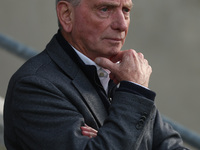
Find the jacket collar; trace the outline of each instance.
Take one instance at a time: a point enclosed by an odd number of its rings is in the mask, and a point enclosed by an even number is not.
[[[73,84],[83,97],[87,105],[96,119],[98,123],[98,124],[103,125],[103,123],[108,114],[101,99],[96,91],[88,79],[83,72],[78,63],[84,63],[77,59],[79,58],[78,57],[76,53],[76,55],[74,55],[75,52],[71,46],[66,42],[65,43],[65,47],[67,51],[67,52],[64,50],[58,41],[56,37],[58,35],[55,35],[47,46],[46,50],[48,54],[55,63],[64,71],[66,75],[72,79]]]

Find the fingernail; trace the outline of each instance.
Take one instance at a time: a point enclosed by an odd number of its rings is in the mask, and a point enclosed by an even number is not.
[[[79,127],[82,129],[82,128],[86,129],[88,127],[84,126]]]
[[[101,60],[101,59],[97,57],[94,61],[95,61],[96,64],[99,64]]]

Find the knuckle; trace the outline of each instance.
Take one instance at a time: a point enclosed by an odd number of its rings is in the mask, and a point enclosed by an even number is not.
[[[137,52],[133,49],[129,49],[128,52],[133,54]]]
[[[127,55],[130,56],[137,57],[137,52],[135,50],[131,49],[130,49],[127,51]]]
[[[149,64],[149,70],[151,74],[152,72],[152,68]]]
[[[143,53],[139,52],[138,54],[140,57],[144,57]]]

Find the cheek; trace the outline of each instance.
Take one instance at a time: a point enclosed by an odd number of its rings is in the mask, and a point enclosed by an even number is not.
[[[86,17],[88,18],[84,20],[85,27],[88,32],[93,36],[95,37],[99,36],[105,32],[107,25],[105,21],[101,19],[98,19],[96,16],[92,15],[90,17]]]
[[[75,23],[76,25],[77,34],[84,35],[82,36],[87,36],[89,38],[91,36],[95,37],[98,33],[99,31],[99,29],[98,24],[96,24],[90,20],[86,19],[85,20],[83,16],[82,18],[81,18]]]

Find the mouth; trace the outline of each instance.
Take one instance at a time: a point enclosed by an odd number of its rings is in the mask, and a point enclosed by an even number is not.
[[[106,38],[104,39],[112,43],[120,43],[124,40],[121,38]]]

